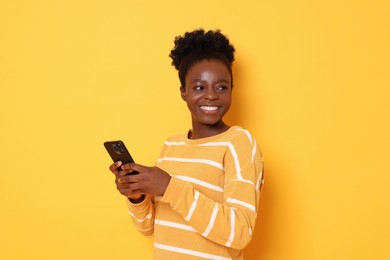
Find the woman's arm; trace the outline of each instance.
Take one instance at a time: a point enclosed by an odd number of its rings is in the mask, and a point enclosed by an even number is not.
[[[144,194],[137,190],[131,189],[129,183],[119,181],[121,178],[132,172],[128,170],[124,170],[121,162],[116,162],[110,166],[110,171],[114,173],[115,177],[115,182],[118,190],[121,194],[125,196],[128,208],[134,224],[137,229],[144,235],[148,237],[152,236],[154,231],[154,225],[155,211],[154,198],[150,196]]]
[[[154,232],[155,207],[154,202],[154,198],[150,196],[146,195],[144,199],[139,203],[133,203],[128,199],[126,199],[129,212],[131,216],[135,227],[144,235],[148,237],[152,237]]]

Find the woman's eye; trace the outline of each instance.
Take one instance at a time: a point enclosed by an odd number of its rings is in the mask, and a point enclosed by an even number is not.
[[[227,86],[221,85],[220,85],[216,87],[216,90],[221,91],[227,90]]]

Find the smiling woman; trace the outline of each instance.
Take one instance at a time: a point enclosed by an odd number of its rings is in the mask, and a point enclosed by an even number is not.
[[[218,31],[209,31],[197,30],[175,38],[175,47],[171,52],[172,64],[178,69],[181,85],[180,90],[182,99],[186,102],[192,118],[192,129],[183,133],[172,136],[165,142],[155,168],[132,163],[123,165],[118,161],[109,167],[116,177],[117,188],[127,199],[128,206],[135,226],[144,236],[154,236],[154,259],[243,259],[243,248],[247,246],[252,237],[257,216],[257,210],[263,183],[263,158],[256,141],[247,130],[237,126],[229,126],[222,120],[230,108],[233,78],[231,66],[234,59],[234,49],[226,37]],[[130,175],[136,170],[140,174]]]
[[[192,130],[189,134],[189,137],[193,139],[208,137],[225,131],[229,128],[222,120],[224,116],[229,110],[231,102],[231,75],[229,71],[223,63],[213,59],[214,60],[203,60],[194,64],[188,72],[185,81],[186,85],[181,87],[181,93],[182,99],[186,102],[192,117]]]

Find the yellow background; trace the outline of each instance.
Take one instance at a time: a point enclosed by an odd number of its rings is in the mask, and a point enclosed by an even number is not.
[[[133,227],[122,197],[115,189],[113,176],[107,169],[111,162],[102,145],[105,140],[123,139],[138,163],[149,165],[154,163],[164,140],[170,135],[190,128],[189,114],[179,95],[179,81],[168,57],[175,36],[200,27],[211,29],[221,28],[230,38],[236,48],[234,104],[226,120],[249,129],[259,142],[266,160],[266,183],[254,238],[245,252],[246,259],[282,260],[287,259],[390,259],[389,241],[390,233],[389,99],[390,95],[390,7],[388,1],[335,1],[288,0],[265,1],[141,1],[101,0],[69,1],[0,1],[0,134],[0,259],[151,259],[152,240],[142,237]]]

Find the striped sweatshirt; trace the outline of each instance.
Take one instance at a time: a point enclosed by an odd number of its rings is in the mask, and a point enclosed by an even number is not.
[[[263,171],[263,159],[259,148],[255,140],[248,131],[238,126],[234,126],[221,134],[201,139],[188,139],[187,133],[178,134],[169,138],[165,142],[156,166],[173,176],[163,196],[159,197],[146,196],[145,200],[138,204],[132,204],[128,199],[127,204],[135,226],[144,235],[150,237],[154,236],[154,259],[162,260],[183,259],[243,259],[242,249],[248,244],[251,239],[256,220],[258,203],[264,180]]]

